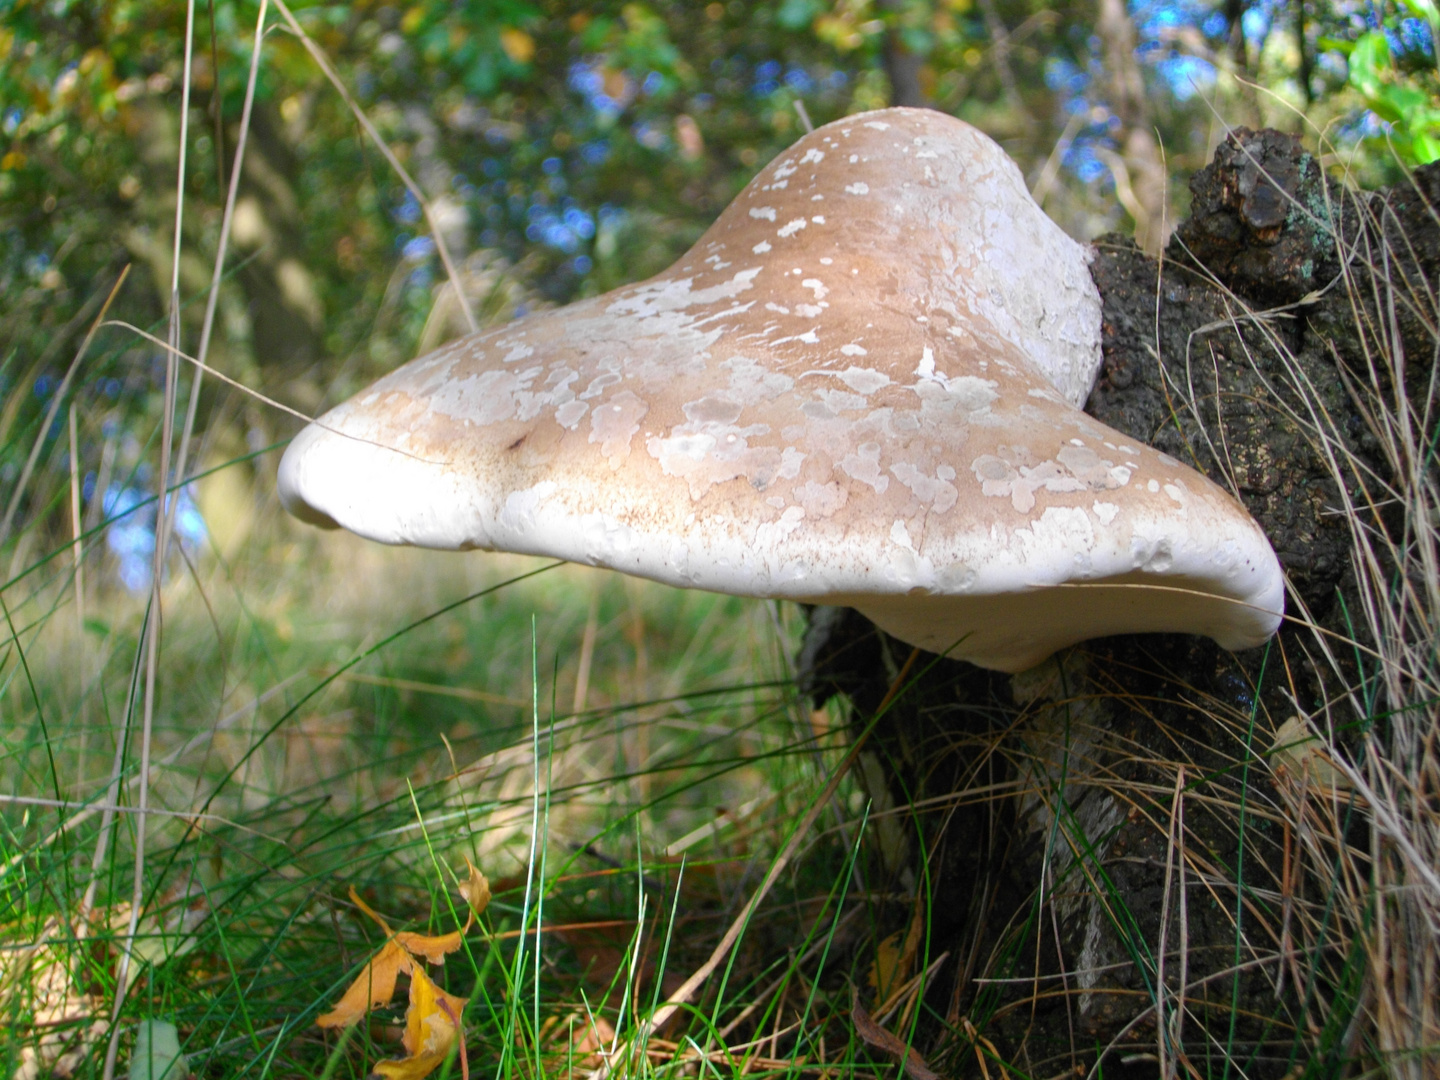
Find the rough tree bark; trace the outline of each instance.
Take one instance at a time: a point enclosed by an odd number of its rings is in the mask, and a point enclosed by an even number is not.
[[[1313,657],[1313,632],[1288,624],[1269,647],[1231,655],[1204,639],[1173,634],[1093,640],[1014,678],[925,655],[921,679],[874,728],[862,780],[894,826],[874,828],[867,884],[876,895],[921,897],[884,904],[880,934],[926,925],[928,956],[950,955],[929,986],[917,1042],[949,1076],[980,1075],[974,1031],[1033,1077],[1102,1064],[1106,1076],[1155,1076],[1167,1045],[1205,1074],[1226,1046],[1247,1077],[1281,1077],[1293,1070],[1306,997],[1342,969],[1344,958],[1298,955],[1278,897],[1323,895],[1324,885],[1287,871],[1288,836],[1279,821],[1251,820],[1241,836],[1236,817],[1243,790],[1253,809],[1274,794],[1271,774],[1254,760],[1276,726],[1298,711],[1317,712],[1336,689],[1333,671]],[[1386,272],[1433,297],[1440,267],[1440,166],[1418,170],[1413,185],[1361,199],[1328,187],[1316,162],[1287,134],[1236,130],[1192,183],[1193,209],[1159,262],[1114,234],[1098,241],[1091,270],[1102,295],[1104,368],[1086,410],[1109,425],[1192,464],[1238,495],[1267,532],[1293,584],[1288,609],[1343,637],[1357,633],[1349,535],[1334,474],[1306,430],[1312,407],[1324,407],[1360,460],[1379,460],[1347,380],[1385,381],[1367,365],[1355,320],[1391,318],[1408,357],[1401,375],[1416,402],[1434,393],[1435,307],[1376,308],[1358,251],[1384,237],[1395,259]],[[849,610],[816,609],[800,665],[815,700],[846,694],[856,729],[864,728],[910,651]],[[1174,992],[1184,979],[1189,1019],[1158,1040],[1153,1001]],[[1192,854],[1188,873],[1171,856],[1177,806]],[[1350,241],[1352,290],[1340,283],[1336,233]]]

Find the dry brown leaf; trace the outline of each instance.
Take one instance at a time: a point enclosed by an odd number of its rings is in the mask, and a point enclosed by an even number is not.
[[[902,941],[906,932],[902,930],[893,933],[882,940],[876,948],[876,955],[866,974],[866,982],[879,1000],[883,1000],[905,977],[907,973],[901,970],[904,959]]]
[[[468,904],[473,917],[478,917],[485,911],[491,898],[491,890],[487,878],[467,857],[466,861],[469,872],[469,878],[459,884],[459,891]]]
[[[463,935],[469,928],[469,922],[464,930],[456,931],[443,935],[433,936],[404,931],[394,934],[394,940],[413,956],[422,957],[432,964],[443,964],[445,956],[458,950],[463,942]]]
[[[913,973],[921,944],[925,936],[924,909],[917,895],[910,924],[904,930],[895,932],[881,941],[876,950],[876,955],[866,974],[867,983],[874,992],[878,1011],[883,1013],[894,1003],[893,999]]]
[[[578,1038],[572,1038],[571,1051],[578,1055],[588,1055],[605,1049],[615,1042],[616,1033],[612,1025],[602,1016],[595,1016],[585,1026]]]
[[[374,1072],[391,1080],[421,1080],[443,1062],[461,1038],[460,1017],[468,1000],[450,994],[436,986],[425,973],[423,968],[416,966],[412,972],[405,1028],[402,1044],[407,1054],[405,1058],[376,1062]]]
[[[616,1034],[612,1025],[602,1016],[590,1016],[574,1013],[564,1020],[554,1019],[552,1045],[563,1041],[568,1035],[568,1065],[591,1069],[603,1065],[605,1051],[615,1044]]]
[[[880,1051],[902,1062],[906,1073],[913,1080],[941,1080],[938,1074],[933,1071],[922,1056],[904,1041],[875,1022],[861,1005],[857,997],[852,1008],[851,1018],[856,1032],[867,1046]]]
[[[392,936],[392,931],[384,919],[362,899],[352,885],[348,890],[349,899],[365,914],[378,924],[387,936]]]

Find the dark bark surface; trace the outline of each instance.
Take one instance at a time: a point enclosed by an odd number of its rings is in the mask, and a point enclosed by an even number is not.
[[[922,655],[920,677],[875,726],[862,757],[864,782],[883,817],[872,830],[866,883],[876,895],[927,897],[928,957],[950,954],[930,984],[917,1044],[952,1076],[978,1074],[974,1034],[1033,1077],[1102,1064],[1106,1076],[1155,1076],[1159,1054],[1183,1051],[1199,1073],[1220,1075],[1227,1052],[1247,1077],[1285,1076],[1324,1046],[1345,1055],[1343,1015],[1333,1039],[1306,1028],[1314,995],[1331,993],[1346,977],[1345,957],[1299,953],[1292,905],[1324,900],[1326,884],[1290,869],[1289,840],[1265,752],[1288,716],[1319,711],[1340,677],[1316,653],[1315,632],[1292,622],[1266,647],[1235,655],[1183,634],[1093,640],[1016,677]],[[1289,135],[1238,129],[1192,182],[1193,210],[1158,261],[1118,236],[1102,237],[1091,269],[1103,298],[1104,368],[1086,409],[1105,423],[1187,462],[1239,496],[1270,538],[1293,586],[1287,611],[1341,635],[1358,634],[1343,483],[1353,497],[1362,479],[1337,470],[1315,433],[1322,427],[1366,469],[1384,471],[1360,403],[1399,377],[1417,400],[1430,400],[1435,357],[1434,290],[1440,265],[1440,166],[1418,170],[1412,186],[1362,197],[1339,190]],[[848,695],[856,730],[864,729],[910,651],[852,612],[817,609],[801,666],[813,698]],[[880,936],[909,925],[916,905],[896,900],[881,908]],[[1384,326],[1399,343],[1389,368],[1377,360],[1365,328]],[[1173,999],[1183,975],[1189,1014],[1177,1031]],[[1171,1035],[1162,1040],[1155,1017],[1165,1014]],[[1183,824],[1187,859],[1174,855]]]

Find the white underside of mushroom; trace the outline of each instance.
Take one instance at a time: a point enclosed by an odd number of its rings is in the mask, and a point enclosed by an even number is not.
[[[1194,471],[1097,423],[1079,411],[1099,365],[1099,304],[1083,250],[1046,219],[999,148],[966,125],[931,111],[887,109],[820,128],[766,168],[687,256],[659,278],[462,340],[407,365],[303,431],[287,450],[280,473],[281,499],[298,516],[385,542],[543,554],[712,591],[855,606],[901,640],[1002,670],[1022,670],[1067,644],[1113,632],[1182,631],[1205,634],[1233,649],[1257,644],[1273,633],[1283,609],[1282,574],[1266,539],[1237,503]]]
[[[1105,507],[1051,508],[1000,538],[989,532],[967,532],[918,550],[904,527],[834,545],[803,536],[804,514],[785,515],[750,529],[699,517],[686,528],[647,528],[632,515],[576,510],[576,503],[604,506],[605,491],[566,491],[546,480],[498,499],[478,498],[452,475],[438,475],[421,462],[310,427],[296,442],[296,465],[282,473],[286,505],[298,507],[297,491],[325,491],[323,500],[307,499],[302,514],[319,523],[342,521],[347,529],[379,542],[442,548],[478,548],[548,556],[629,573],[674,585],[731,594],[853,606],[900,640],[1001,671],[1022,671],[1064,646],[1107,634],[1166,631],[1205,634],[1232,650],[1260,644],[1274,632],[1283,603],[1282,583],[1269,547],[1257,526],[1228,533],[1189,529],[1180,515],[1135,515],[1123,531],[1104,528]]]

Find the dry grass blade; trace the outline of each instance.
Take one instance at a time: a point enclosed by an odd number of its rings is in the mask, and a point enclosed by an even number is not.
[[[860,1004],[857,996],[851,1010],[851,1020],[856,1032],[867,1046],[880,1051],[901,1063],[905,1073],[913,1080],[941,1080],[919,1053],[896,1035],[877,1024]]]
[[[133,880],[130,916],[118,965],[111,1018],[112,1029],[103,1072],[104,1080],[113,1080],[121,1030],[119,1020],[133,975],[131,969],[145,889],[145,866],[151,758],[156,702],[164,580],[172,515],[167,496],[167,483],[170,476],[179,367],[175,355],[179,350],[181,328],[179,280],[184,211],[194,34],[195,0],[188,0],[187,5],[176,193],[169,313],[171,351],[166,355],[160,459],[156,474],[157,502],[149,616],[142,651],[144,658],[144,687],[139,762],[139,783],[133,859]],[[118,742],[123,745],[129,741],[131,717],[127,711]]]
[[[218,302],[225,261],[227,254],[250,128],[269,0],[261,0],[257,17],[245,97],[223,214],[215,261],[196,355],[197,363],[182,431],[175,471],[176,479],[183,481],[187,467],[190,441],[196,419],[200,393]],[[223,155],[218,135],[223,131],[217,97],[216,106],[217,139],[216,143],[217,154]],[[213,32],[213,0],[212,5],[212,51],[215,44]]]
[[[271,408],[346,438],[369,444],[412,459],[432,464],[445,464],[424,458],[394,446],[366,439],[334,429],[295,409],[267,396],[188,355],[175,346],[127,322],[120,320],[110,320],[100,325],[117,327],[126,330],[166,351],[173,358],[178,358]]]

